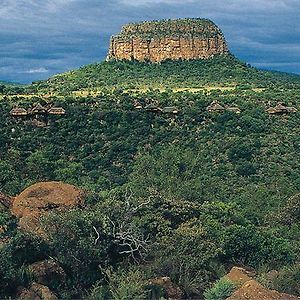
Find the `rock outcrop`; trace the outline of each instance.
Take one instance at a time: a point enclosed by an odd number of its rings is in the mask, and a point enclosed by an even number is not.
[[[246,282],[241,286],[241,287],[230,296],[227,300],[299,300],[300,298],[296,297],[296,296],[280,293],[274,290],[271,290],[264,287],[256,281],[255,280],[251,280]]]
[[[177,20],[167,20],[147,22],[125,25],[120,34],[112,37],[109,52],[108,59],[159,62],[169,59],[174,60],[184,60],[207,59],[217,55],[225,54],[229,53],[226,41],[221,31],[212,21],[205,19],[181,19]]]
[[[169,277],[160,277],[150,280],[148,284],[150,288],[151,287],[155,287],[153,286],[159,287],[162,289],[165,295],[164,295],[167,299],[178,300],[184,299],[183,298],[183,293],[180,288],[173,283]],[[153,300],[157,295],[152,295]]]
[[[247,270],[243,268],[239,267],[233,267],[231,270],[225,277],[231,281],[236,285],[234,286],[239,286],[243,285],[246,282],[252,280],[255,275],[255,273]]]
[[[42,182],[33,185],[24,190],[21,194],[17,196],[14,200],[11,211],[19,220],[19,226],[25,231],[37,233],[41,233],[39,225],[41,216],[45,215],[52,211],[56,211],[64,209],[70,209],[82,205],[84,198],[84,192],[72,185],[59,182]]]
[[[296,300],[300,300],[298,297],[291,295],[277,292],[279,291],[271,290],[266,288],[256,281],[253,277],[255,274],[245,269],[237,267],[234,267],[225,277],[234,283],[237,288],[237,290],[228,298],[225,300]]]
[[[66,280],[66,274],[62,267],[55,261],[51,259],[47,260],[41,261],[33,263],[29,267],[29,269],[34,279],[37,283],[42,285],[49,286],[60,284],[64,284]]]
[[[23,289],[21,290],[17,299],[20,300],[58,300],[58,297],[46,286],[36,283],[32,283],[29,289]]]

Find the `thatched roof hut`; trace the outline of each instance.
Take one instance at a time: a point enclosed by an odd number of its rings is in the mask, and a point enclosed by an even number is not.
[[[288,107],[281,103],[280,103],[274,107],[271,107],[266,110],[268,112],[266,113],[273,114],[279,114],[290,113],[294,113],[298,111],[297,108],[293,107]]]
[[[65,115],[66,112],[64,108],[60,107],[53,107],[49,109],[48,112],[51,115]]]
[[[23,108],[14,108],[10,111],[10,115],[14,116],[15,117],[20,117],[27,116],[28,114],[27,110]]]
[[[154,104],[150,104],[146,106],[145,109],[146,111],[155,112],[155,113],[163,111],[162,110],[162,109]]]
[[[43,114],[47,113],[47,108],[46,108],[39,103],[34,107],[32,108],[31,113],[34,114]]]
[[[286,107],[288,113],[295,113],[299,110],[297,108],[293,107]]]
[[[138,101],[135,101],[133,105],[135,109],[142,109],[143,108],[142,104]]]
[[[44,120],[35,119],[35,117],[32,121],[31,119],[31,124],[35,126],[40,128],[45,127],[48,125],[48,122]]]
[[[269,114],[274,114],[278,113],[276,109],[273,107],[269,107],[271,108],[266,109],[266,112]]]
[[[216,101],[214,101],[207,107],[207,111],[212,112],[221,112],[225,110],[225,108]]]
[[[240,108],[235,106],[236,107],[227,107],[227,111],[230,111],[234,113],[239,114],[241,113],[241,109]]]
[[[176,107],[166,107],[162,109],[163,114],[164,113],[173,114],[177,114],[179,113],[179,109]]]
[[[280,103],[274,107],[278,114],[279,113],[286,113],[287,111],[287,107],[281,103]]]

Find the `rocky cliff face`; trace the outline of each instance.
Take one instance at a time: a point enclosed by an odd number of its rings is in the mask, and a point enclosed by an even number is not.
[[[209,20],[203,19],[182,19],[180,20],[167,20],[130,24],[123,27],[120,34],[111,38],[111,41],[108,59],[160,62],[168,59],[179,60],[207,59],[217,55],[229,53],[226,41],[220,29],[214,23]]]

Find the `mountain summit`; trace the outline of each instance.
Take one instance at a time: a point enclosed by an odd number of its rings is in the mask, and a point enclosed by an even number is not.
[[[213,57],[217,55],[229,53],[226,41],[221,30],[212,21],[205,19],[179,19],[175,20],[166,20],[154,21],[130,24],[123,26],[121,33],[111,38],[108,60],[112,59],[119,60],[133,60],[142,61],[159,62],[170,59],[173,60],[183,60],[206,59]]]

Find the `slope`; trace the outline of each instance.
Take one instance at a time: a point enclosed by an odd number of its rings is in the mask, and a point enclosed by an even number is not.
[[[300,85],[300,76],[283,73],[262,71],[251,67],[230,55],[225,55],[206,60],[182,61],[166,61],[158,64],[122,61],[114,61],[98,63],[82,67],[80,69],[57,75],[45,81],[37,82],[32,85],[31,91],[46,92],[62,92],[67,93],[73,91],[92,89],[96,90],[103,89],[132,89],[145,90],[151,88],[165,89],[188,88],[196,88],[208,86],[232,86],[247,85],[251,87],[263,88],[275,86],[284,86],[287,88]]]

